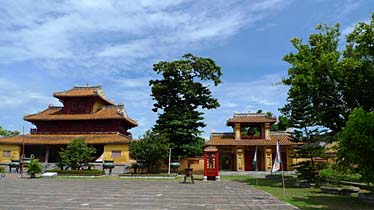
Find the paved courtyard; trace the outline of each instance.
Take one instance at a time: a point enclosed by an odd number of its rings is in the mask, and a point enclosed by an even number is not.
[[[21,179],[14,176],[10,175],[4,180],[0,180],[0,210],[21,209],[97,209],[188,209],[194,210],[203,209],[266,209],[277,210],[296,209],[295,207],[280,201],[269,194],[255,189],[247,184],[232,181],[210,182],[195,181],[195,184],[184,184],[176,180],[132,180],[86,179],[62,179],[58,178],[28,179]]]

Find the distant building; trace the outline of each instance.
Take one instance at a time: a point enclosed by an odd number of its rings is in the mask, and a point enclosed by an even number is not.
[[[206,145],[212,145],[217,147],[219,151],[220,166],[220,170],[245,171],[251,171],[256,170],[256,168],[253,163],[256,148],[257,146],[257,170],[261,171],[270,171],[272,167],[272,162],[275,157],[276,147],[276,143],[279,138],[280,142],[280,148],[282,161],[284,170],[292,170],[292,164],[295,162],[291,156],[297,143],[291,142],[289,134],[285,132],[270,132],[271,125],[275,123],[276,119],[261,113],[243,113],[241,114],[236,114],[227,120],[227,126],[231,126],[233,128],[233,132],[227,133],[211,133],[210,140]]]
[[[50,162],[54,163],[59,161],[59,157],[58,152],[69,143],[72,139],[79,138],[83,138],[86,143],[96,148],[96,158],[101,158],[107,160],[113,160],[117,163],[128,163],[129,159],[128,145],[131,140],[131,134],[128,130],[137,126],[137,122],[129,118],[123,105],[116,105],[111,101],[107,99],[102,90],[102,86],[94,86],[92,87],[75,87],[67,91],[54,93],[53,96],[59,99],[63,105],[62,107],[53,106],[51,105],[46,109],[36,114],[26,115],[23,120],[30,122],[36,126],[36,128],[31,129],[29,135],[4,138],[0,138],[0,162],[9,162],[13,159],[18,160],[22,152],[22,145],[25,144],[25,154],[27,158],[32,154],[42,162]]]

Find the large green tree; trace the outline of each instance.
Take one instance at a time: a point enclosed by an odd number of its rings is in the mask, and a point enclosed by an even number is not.
[[[356,169],[361,175],[363,180],[369,183],[374,183],[374,122],[374,112],[366,112],[362,107],[353,111],[350,116],[346,126],[339,135],[338,147],[338,151],[337,155],[340,163],[345,166]]]
[[[321,33],[311,34],[307,43],[303,43],[301,39],[295,38],[291,41],[297,52],[284,56],[284,60],[291,64],[288,73],[289,77],[282,80],[283,84],[290,86],[288,93],[287,105],[281,111],[286,115],[292,115],[293,107],[300,106],[308,106],[313,113],[309,119],[311,126],[323,126],[328,128],[335,133],[339,132],[344,125],[346,116],[344,102],[342,101],[341,92],[338,87],[338,79],[336,75],[338,71],[338,61],[341,53],[337,50],[339,33],[339,24],[332,27],[328,26],[317,25],[316,29]]]
[[[284,60],[291,64],[288,72],[290,76],[282,81],[286,85],[290,86],[288,93],[287,104],[280,110],[289,120],[289,124],[293,129],[292,141],[304,143],[304,145],[296,149],[295,154],[295,158],[305,158],[305,161],[298,163],[295,167],[298,173],[299,178],[315,182],[319,180],[319,170],[324,166],[318,162],[314,162],[316,157],[321,157],[323,153],[323,148],[319,145],[321,135],[326,135],[320,127],[327,127],[334,133],[339,132],[344,125],[344,110],[339,92],[337,79],[334,74],[337,70],[337,65],[340,54],[337,49],[339,33],[339,25],[335,25],[334,27],[317,25],[316,29],[321,32],[309,36],[308,43],[304,44],[300,39],[295,38],[291,41],[297,52],[284,56]]]
[[[307,180],[311,182],[316,182],[320,181],[319,170],[323,168],[324,164],[315,161],[315,157],[322,157],[324,152],[323,148],[319,143],[321,140],[320,136],[323,131],[317,126],[315,118],[316,115],[311,103],[310,98],[298,97],[292,99],[292,107],[288,104],[282,111],[287,114],[288,121],[287,119],[288,125],[292,126],[292,136],[291,140],[298,143],[302,143],[303,144],[296,148],[295,147],[294,158],[304,159],[304,161],[300,162],[294,166],[297,172],[298,179]]]
[[[168,157],[168,150],[169,146],[166,140],[163,136],[152,131],[147,131],[138,141],[134,141],[130,143],[129,147],[130,157],[134,159],[139,163],[144,164],[143,166],[147,169],[149,173],[157,172],[160,165],[160,161]]]
[[[358,23],[350,34],[347,35],[347,43],[346,48],[343,53],[344,56],[339,65],[340,68],[339,75],[341,81],[340,86],[344,100],[350,111],[356,108],[361,107],[368,111],[374,111],[374,36],[374,12],[373,14],[370,23]]]
[[[81,169],[82,166],[88,166],[88,164],[93,158],[94,153],[95,155],[96,149],[94,148],[89,146],[85,143],[83,138],[76,138],[71,141],[65,149],[63,147],[59,153],[62,163],[67,166],[74,170]]]
[[[201,109],[211,109],[219,107],[219,101],[213,97],[211,92],[207,83],[211,82],[216,86],[220,83],[221,69],[212,59],[195,56],[191,54],[187,54],[180,60],[168,62],[163,61],[153,65],[153,70],[162,77],[161,79],[151,80],[150,85],[152,89],[152,96],[155,101],[153,111],[159,112],[158,119],[154,128],[156,132],[162,134],[168,141],[173,149],[173,158],[197,155],[202,153],[202,149],[204,145],[204,139],[198,136],[203,132],[199,129],[205,126]]]
[[[356,108],[361,107],[368,111],[374,109],[374,66],[374,12],[370,23],[358,23],[352,32],[346,36],[346,45],[345,50],[339,52],[338,48],[340,33],[338,24],[334,26],[319,25],[315,28],[320,32],[309,36],[308,43],[303,43],[301,39],[295,38],[291,41],[296,50],[296,53],[290,53],[283,58],[291,65],[288,72],[288,77],[282,80],[283,84],[289,86],[287,105],[283,111],[288,112],[292,110],[286,107],[292,107],[294,98],[302,98],[309,101],[315,113],[315,124],[329,129],[332,136],[341,131],[347,120],[350,112]]]
[[[278,119],[276,123],[271,126],[271,131],[286,131],[290,126],[290,124],[288,118],[284,116],[278,116]]]
[[[290,87],[288,93],[287,104],[280,110],[285,116],[289,118],[290,126],[294,128],[294,133],[293,138],[297,141],[305,142],[306,146],[297,153],[301,157],[310,157],[309,165],[314,166],[313,157],[322,154],[316,143],[325,140],[331,141],[336,139],[336,134],[343,129],[351,111],[358,107],[363,107],[365,110],[372,111],[374,106],[374,83],[372,82],[374,78],[374,13],[370,24],[362,23],[357,24],[353,32],[348,35],[345,50],[342,52],[338,50],[339,39],[340,35],[338,24],[334,26],[319,25],[315,28],[320,32],[310,35],[307,43],[303,43],[301,39],[295,38],[291,41],[297,52],[287,54],[284,58],[291,66],[288,71],[288,77],[283,79],[282,83]]]
[[[16,136],[20,134],[20,132],[15,130],[14,131],[8,130],[5,129],[0,126],[0,137],[7,137]]]
[[[324,165],[315,161],[315,158],[323,156],[323,147],[320,147],[321,135],[327,135],[320,127],[327,127],[334,133],[339,132],[344,125],[344,115],[341,115],[344,111],[339,93],[337,79],[334,74],[337,70],[337,65],[340,54],[337,50],[339,33],[339,25],[333,27],[317,25],[316,29],[321,32],[309,36],[308,43],[304,44],[300,39],[295,38],[291,41],[297,52],[284,56],[284,60],[291,64],[288,72],[290,76],[282,80],[283,84],[290,86],[288,93],[287,104],[279,110],[288,118],[289,126],[293,128],[292,136],[292,140],[304,144],[296,149],[294,157],[306,159],[295,166],[299,178],[313,182],[319,182],[319,171]]]

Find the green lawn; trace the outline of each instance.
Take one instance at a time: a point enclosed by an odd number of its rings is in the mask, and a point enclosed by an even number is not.
[[[157,180],[161,181],[166,180],[171,180],[169,181],[175,180],[179,181],[183,179],[183,178],[178,176],[174,178],[164,177],[160,178],[146,177],[145,178],[139,177],[132,177],[128,178],[116,176],[58,176],[55,178],[60,179],[72,179],[91,180],[115,180],[134,181],[140,181],[138,180],[147,181],[152,181]]]
[[[370,210],[374,209],[374,204],[368,204],[360,201],[357,197],[353,196],[343,196],[320,193],[319,188],[299,188],[295,186],[294,182],[289,182],[286,186],[285,198],[283,194],[282,181],[278,182],[262,178],[258,178],[256,186],[256,178],[247,176],[223,176],[222,179],[228,179],[247,183],[253,186],[258,189],[265,191],[273,195],[281,200],[285,201],[303,210],[330,209],[339,210],[343,209],[350,210]]]

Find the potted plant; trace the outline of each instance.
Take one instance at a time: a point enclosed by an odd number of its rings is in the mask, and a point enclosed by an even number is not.
[[[37,159],[32,159],[28,167],[27,173],[30,174],[30,178],[34,178],[36,177],[35,175],[39,173],[41,173],[42,169],[42,166]]]
[[[5,168],[4,167],[0,167],[0,180],[3,180],[5,177]]]

